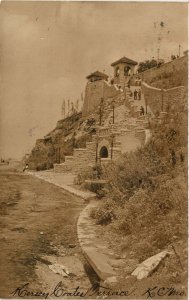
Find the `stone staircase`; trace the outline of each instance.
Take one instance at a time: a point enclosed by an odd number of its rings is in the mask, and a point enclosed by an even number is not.
[[[97,134],[93,135],[91,142],[86,142],[86,148],[75,148],[72,156],[65,156],[65,162],[60,164],[54,164],[54,172],[66,172],[77,173],[85,169],[89,166],[94,166],[96,163],[96,159],[101,163],[108,163],[113,157],[113,161],[114,160],[120,157],[121,153],[126,152],[128,148],[123,144],[128,144],[133,142],[134,147],[144,144],[146,139],[146,131],[148,128],[149,124],[148,120],[146,116],[141,116],[138,106],[139,106],[130,96],[130,90],[126,87],[125,91],[116,96],[112,99],[108,99],[103,108],[104,112],[102,122],[104,124],[108,117],[110,122],[108,125],[99,126],[97,129]],[[111,117],[113,108],[112,107],[112,100],[114,104],[114,109],[123,105],[128,108],[128,111],[125,111],[125,115],[122,116],[124,117],[113,124]],[[99,158],[99,149],[105,144],[109,153],[107,158]]]
[[[65,162],[60,164],[54,164],[54,171],[57,172],[71,172],[76,173],[86,167],[89,163],[91,161],[92,165],[95,161],[96,155],[96,143],[94,142],[87,142],[86,144],[86,148],[75,148],[73,154],[73,156],[65,156]]]
[[[68,172],[77,173],[89,166],[94,166],[96,162],[96,158],[97,146],[98,148],[98,152],[101,146],[103,146],[104,141],[109,143],[108,144],[108,153],[111,153],[114,160],[116,159],[120,156],[121,152],[121,142],[117,140],[115,136],[114,138],[113,147],[111,150],[111,132],[110,128],[106,128],[100,127],[98,130],[98,135],[93,135],[92,137],[92,141],[90,142],[86,142],[86,148],[74,148],[73,155],[71,156],[65,156],[65,162],[60,164],[54,164],[54,171],[57,172]],[[101,158],[100,161],[102,163],[106,163],[110,161],[111,160],[110,156],[110,154],[108,158]],[[99,162],[99,152],[97,158]]]
[[[124,153],[122,145],[121,138],[127,139],[128,138],[132,139],[133,138],[139,139],[142,144],[145,139],[145,130],[146,122],[145,118],[141,118],[136,119],[132,118],[132,122],[123,121],[119,123],[112,124],[108,127],[103,127],[103,126],[98,129],[98,134],[92,136],[92,142],[86,142],[86,148],[75,148],[72,156],[65,156],[65,162],[60,164],[54,164],[54,172],[68,172],[77,173],[89,166],[94,166],[96,162],[96,152],[98,146],[98,152],[104,141],[108,141],[108,152],[112,154],[113,160],[115,160],[120,157],[121,153]],[[108,163],[111,159],[109,154],[109,158],[100,159],[101,163]],[[113,138],[113,147],[111,150],[112,140]],[[99,153],[98,155],[98,161],[99,159]]]

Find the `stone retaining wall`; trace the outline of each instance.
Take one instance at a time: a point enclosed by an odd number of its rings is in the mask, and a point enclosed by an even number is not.
[[[54,170],[57,172],[70,172],[77,173],[85,169],[90,166],[94,166],[96,162],[96,150],[98,154],[98,162],[100,158],[100,149],[104,146],[107,148],[108,152],[108,158],[106,159],[111,159],[111,152],[112,154],[113,159],[116,159],[120,157],[121,153],[121,143],[115,139],[112,152],[111,151],[111,137],[98,136],[98,148],[95,140],[95,136],[93,136],[93,141],[91,142],[87,142],[86,144],[86,148],[75,148],[73,154],[73,156],[65,156],[65,162],[61,164],[54,164]],[[101,159],[101,164],[106,163],[106,160]]]
[[[187,91],[186,87],[181,86],[165,90],[166,89],[161,89],[155,88],[149,85],[144,82],[142,82],[142,91],[144,94],[145,101],[148,106],[149,106],[151,110],[154,115],[159,115],[160,112],[163,111],[169,112],[172,109],[176,107],[174,106],[179,106],[183,104],[184,98],[185,94],[186,96]]]
[[[99,239],[97,232],[96,233],[97,226],[95,226],[95,221],[90,216],[91,210],[98,206],[98,201],[92,200],[83,210],[80,214],[77,224],[77,233],[79,242],[83,253],[88,262],[102,281],[106,280],[108,278],[117,275],[110,263],[111,262],[112,250],[110,251],[103,243],[103,239]]]
[[[156,78],[166,73],[171,73],[171,72],[175,73],[181,70],[187,69],[188,60],[188,56],[186,55],[181,57],[163,64],[158,68],[156,67],[152,68],[133,76],[132,81],[135,81],[137,76],[139,75],[139,76],[142,81],[149,82],[154,78]]]

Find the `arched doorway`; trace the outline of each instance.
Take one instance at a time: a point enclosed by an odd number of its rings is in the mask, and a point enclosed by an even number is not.
[[[115,77],[119,77],[120,71],[119,67],[118,66],[115,70]]]
[[[100,150],[100,154],[99,152],[100,155],[100,158],[108,158],[108,151],[107,147],[103,146]]]
[[[130,76],[131,74],[131,68],[129,66],[125,66],[124,71],[124,76]]]

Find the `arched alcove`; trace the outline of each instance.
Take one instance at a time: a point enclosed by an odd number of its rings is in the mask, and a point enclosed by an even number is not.
[[[103,146],[102,146],[100,150],[100,154],[99,152],[100,156],[100,158],[108,158],[108,151],[107,147]]]

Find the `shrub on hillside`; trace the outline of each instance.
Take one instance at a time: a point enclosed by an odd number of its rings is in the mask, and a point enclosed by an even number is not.
[[[146,189],[153,190],[154,186],[153,185],[152,177],[163,173],[165,168],[165,163],[158,153],[156,147],[154,147],[153,143],[150,143],[144,147],[137,150],[134,153],[124,154],[120,160],[107,166],[106,171],[107,176],[110,184],[110,188],[111,194],[114,194],[114,189],[119,190],[123,195],[127,193],[127,198],[131,197],[136,190],[140,188]]]
[[[92,180],[99,179],[101,177],[102,173],[102,169],[101,165],[94,165],[96,166],[91,166],[84,168],[86,169],[81,170],[79,174],[78,173],[76,180],[74,181],[78,183],[76,184],[82,184],[86,181],[85,180],[89,179],[90,180],[94,179]]]
[[[46,162],[44,163],[39,164],[36,166],[36,170],[39,171],[46,170],[47,168],[47,163]]]
[[[113,224],[112,223],[112,228],[118,232],[124,234],[124,235],[128,235],[135,232],[138,232],[138,230],[142,230],[142,228],[149,225],[151,221],[151,218],[149,218],[152,203],[151,202],[151,198],[148,193],[148,192],[142,189],[140,189],[136,192],[135,192],[133,196],[127,201],[123,207],[119,207],[115,212],[115,220]]]
[[[91,167],[86,167],[88,168],[84,168],[86,169],[81,171],[80,172],[74,180],[74,183],[78,185],[82,185],[85,181],[85,180],[94,178],[93,177],[93,168]]]
[[[113,229],[120,234],[125,235],[131,235],[135,237],[138,236],[139,232],[143,232],[144,235],[156,250],[165,248],[168,245],[172,243],[177,239],[187,235],[187,182],[183,176],[182,177],[172,178],[168,176],[163,176],[161,175],[156,178],[156,190],[150,194],[146,191],[141,189],[136,192],[122,208],[117,208],[115,212],[115,217],[112,226]],[[145,232],[148,232],[149,236],[146,236]]]
[[[148,80],[147,79],[148,83],[155,87],[160,88],[169,89],[175,87],[182,86],[186,86],[188,85],[187,76],[187,65],[186,65],[180,70],[165,72],[156,76]]]
[[[81,136],[75,140],[74,148],[85,148],[86,146],[86,142],[92,141],[90,140],[92,139],[90,134],[88,133],[85,134]]]
[[[152,129],[153,134],[151,141],[142,148],[137,149],[136,152],[124,154],[119,161],[113,162],[105,167],[103,176],[107,177],[109,183],[107,196],[113,200],[116,204],[115,210],[110,212],[108,207],[106,212],[106,206],[100,207],[103,211],[96,213],[97,222],[103,223],[101,219],[108,219],[108,222],[104,222],[105,224],[114,220],[113,228],[125,234],[130,234],[154,223],[154,215],[161,219],[181,205],[178,202],[178,197],[173,200],[175,192],[172,192],[174,181],[172,181],[178,174],[175,168],[184,170],[184,158],[187,154],[182,151],[183,147],[182,126],[180,126],[179,118],[174,116],[174,122],[162,125],[155,125]],[[142,220],[138,213],[142,211]],[[133,224],[133,217],[135,221]],[[112,212],[114,217],[112,218]],[[181,231],[179,228],[177,231]]]
[[[152,59],[150,60],[145,60],[144,62],[140,62],[138,68],[138,72],[140,73],[152,68],[157,67],[158,63],[156,60]]]
[[[100,177],[101,179],[102,172],[102,168],[100,165],[96,165],[96,166],[86,168],[86,169],[81,171],[77,176],[74,181],[75,184],[80,185],[83,187],[81,188],[87,189],[95,193],[96,193],[97,197],[100,198],[104,197],[106,193],[106,189],[104,185],[104,183],[99,182]]]
[[[99,198],[99,199],[105,196],[105,194],[104,185],[98,182],[86,182],[82,184],[82,187],[85,189],[89,190],[94,193],[96,194],[97,198]]]
[[[98,206],[100,207],[94,208],[91,211],[91,212],[90,216],[95,219],[96,219],[96,224],[106,225],[112,222],[113,219],[115,219],[115,210],[117,206],[115,202],[116,201],[110,200],[112,199],[107,199]]]

